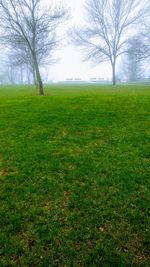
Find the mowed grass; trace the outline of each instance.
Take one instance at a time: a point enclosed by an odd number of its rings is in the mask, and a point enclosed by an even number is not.
[[[0,170],[1,192],[1,262],[0,266],[41,266],[46,267],[60,266],[64,267],[73,266],[101,267],[110,266],[118,267],[129,266],[150,266],[149,250],[150,240],[150,128],[150,86],[136,86],[81,86],[61,85],[46,88],[46,96],[39,97],[34,87],[0,87]]]

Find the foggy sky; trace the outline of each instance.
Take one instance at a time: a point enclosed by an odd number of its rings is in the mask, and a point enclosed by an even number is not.
[[[83,62],[83,57],[81,52],[79,48],[69,43],[69,39],[66,39],[60,49],[55,52],[56,57],[58,57],[59,61],[55,64],[49,67],[48,71],[49,79],[52,80],[50,79],[57,81],[65,80],[67,78],[80,78],[84,80],[87,80],[93,77],[96,78],[100,78],[111,79],[111,67],[109,63],[101,63],[100,65],[96,66],[92,65],[91,62]],[[60,30],[60,32],[64,31],[66,33],[69,27],[70,28],[74,25],[78,25],[82,23],[84,21],[83,4],[85,0],[62,0],[64,6],[69,9],[70,17],[65,24]],[[56,4],[61,1],[53,0]]]

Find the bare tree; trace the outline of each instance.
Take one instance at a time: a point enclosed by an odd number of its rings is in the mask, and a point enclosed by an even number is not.
[[[139,34],[134,37],[135,43],[134,47],[131,46],[133,45],[129,45],[129,47],[128,52],[134,54],[138,61],[143,61],[150,58],[150,13],[148,18],[147,16],[147,20],[142,21],[142,27],[140,27],[141,30]]]
[[[32,80],[35,86],[36,84],[37,88],[38,86],[36,79],[36,72],[32,56],[30,50],[23,44],[24,45],[19,44],[16,48],[12,49],[11,50],[7,52],[7,62],[6,62],[8,66],[12,65],[17,68],[18,67],[20,67],[20,69],[26,69],[26,72],[28,72],[28,76],[30,76],[32,75]],[[38,65],[41,66],[43,62],[42,60],[38,60]],[[29,78],[30,81],[30,77]]]
[[[87,17],[85,27],[83,28],[75,29],[73,34],[73,38],[76,44],[81,46],[84,48],[86,55],[85,60],[92,60],[97,63],[108,61],[111,63],[112,69],[113,85],[117,84],[116,83],[116,64],[117,58],[121,55],[126,51],[127,47],[126,47],[128,39],[128,33],[131,28],[138,20],[141,17],[145,14],[147,0],[144,1],[146,2],[142,5],[140,0],[87,0],[85,5],[86,17]]]
[[[8,60],[8,65],[12,65],[16,67],[20,66],[20,70],[22,68],[26,70],[25,73],[25,74],[28,72],[29,79],[27,80],[30,80],[30,76],[32,75],[32,80],[34,84],[34,85],[38,86],[36,79],[36,71],[34,65],[33,59],[30,51],[26,45],[24,44],[20,44],[15,48],[14,46],[14,49],[8,50],[7,54]],[[57,62],[58,60],[53,53],[53,51],[52,47],[47,51],[47,55],[43,52],[43,48],[40,49],[38,53],[38,63],[39,67],[44,67],[44,69],[47,65],[51,65]],[[56,42],[55,47],[57,47],[57,43]]]
[[[143,73],[143,68],[142,63],[139,59],[139,53],[135,53],[135,51],[139,51],[140,48],[142,44],[142,40],[138,37],[140,36],[136,36],[131,38],[128,40],[128,50],[126,54],[124,56],[124,66],[126,69],[126,71],[129,83],[130,82],[135,82],[142,79]]]
[[[43,0],[0,0],[0,21],[1,27],[3,31],[2,39],[4,43],[9,45],[10,48],[16,50],[16,47],[21,53],[25,52],[22,55],[22,59],[26,57],[26,59],[33,63],[36,75],[36,79],[39,91],[40,94],[44,94],[43,85],[39,67],[42,60],[48,56],[49,52],[53,50],[56,46],[57,42],[56,35],[56,30],[60,22],[65,18],[66,12],[62,7],[52,7],[52,6],[48,9],[43,9]]]
[[[8,68],[14,68],[15,72],[18,73],[19,73],[19,77],[18,77],[17,82],[23,84],[24,82],[25,81],[30,84],[31,84],[32,81],[32,84],[36,85],[35,69],[34,68],[32,60],[32,56],[31,58],[28,58],[28,54],[27,54],[26,58],[24,53],[20,53],[20,50],[19,52],[18,49],[11,51],[11,53],[6,54],[6,58],[5,60],[7,69]],[[18,75],[15,74],[15,76],[18,76]]]

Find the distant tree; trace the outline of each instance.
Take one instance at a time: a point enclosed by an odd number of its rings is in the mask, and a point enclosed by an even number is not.
[[[144,15],[149,4],[147,0],[142,4],[140,0],[87,0],[85,5],[86,15],[86,23],[84,28],[79,28],[74,30],[73,37],[76,44],[83,47],[86,54],[85,60],[93,60],[97,63],[108,61],[111,63],[112,69],[112,75],[113,85],[117,84],[116,83],[116,63],[119,56],[126,52],[127,48],[128,32],[138,20],[140,18]]]
[[[20,46],[15,48],[17,49],[14,49],[8,52],[7,55],[8,58],[7,63],[8,66],[13,66],[16,68],[20,67],[20,72],[22,79],[20,80],[23,80],[23,70],[25,70],[25,73],[28,73],[28,80],[30,80],[31,73],[32,75],[32,79],[34,84],[38,86],[36,79],[36,73],[33,60],[30,51],[26,49],[26,46],[18,45]],[[38,62],[39,66],[41,66],[42,62],[40,61]]]
[[[128,72],[129,80],[135,80],[138,78],[142,78],[143,75],[141,75],[143,71],[142,69],[142,65],[146,67],[146,69],[147,69],[149,65],[147,64],[150,57],[150,9],[148,14],[147,12],[146,20],[145,18],[140,21],[141,27],[140,25],[140,30],[138,34],[130,38],[128,42],[128,47],[126,57],[126,61],[128,62],[127,67],[128,65]]]
[[[59,24],[65,18],[66,12],[61,6],[56,8],[51,6],[49,9],[43,8],[43,0],[0,0],[0,24],[3,31],[1,35],[1,40],[11,48],[11,49],[16,50],[16,47],[22,54],[22,59],[24,59],[23,50],[25,55],[32,63],[35,70],[36,80],[40,94],[44,94],[43,85],[39,67],[42,60],[47,57],[52,50],[56,47],[57,42],[56,35],[56,31]]]
[[[143,45],[142,42],[142,40],[138,37],[140,36],[138,36],[131,38],[128,42],[128,50],[125,57],[126,59],[126,65],[128,77],[128,79],[130,82],[134,82],[137,81],[142,78],[142,63],[140,59],[139,61],[139,51]]]
[[[138,35],[134,37],[135,43],[134,47],[133,47],[129,45],[129,49],[128,52],[134,54],[135,58],[136,56],[139,61],[142,61],[146,59],[150,58],[150,14],[148,19],[147,17],[147,20],[142,22],[142,27],[140,27],[141,31]]]

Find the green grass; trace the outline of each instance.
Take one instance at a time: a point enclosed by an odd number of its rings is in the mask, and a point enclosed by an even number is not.
[[[149,208],[150,190],[150,86],[118,86],[114,87],[108,86],[69,86],[53,86],[46,89],[46,96],[39,96],[33,87],[22,87],[0,86],[0,170],[1,192],[1,262],[0,266],[38,266],[47,267],[59,266],[63,267],[74,266],[99,267],[150,266],[149,250],[150,234],[150,212]]]

